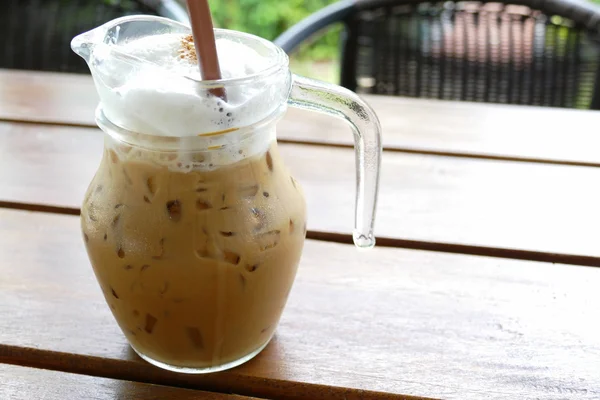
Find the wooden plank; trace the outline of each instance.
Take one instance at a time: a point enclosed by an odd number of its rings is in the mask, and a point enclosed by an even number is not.
[[[536,107],[485,104],[380,96],[363,96],[374,108],[380,117],[384,133],[383,142],[386,149],[425,153],[463,155],[478,157],[545,161],[600,166],[600,152],[596,151],[600,144],[600,137],[592,127],[600,125],[600,112]],[[84,75],[78,75],[0,70],[0,119],[71,125],[95,126],[94,113],[98,100],[91,78]],[[342,122],[330,117],[290,108],[286,116],[279,124],[279,140],[291,142],[331,144],[345,146],[352,146],[353,141],[350,129]]]
[[[600,136],[593,127],[600,126],[600,111],[560,109],[556,108],[458,102],[382,96],[364,96],[379,115],[383,131],[383,142],[385,149],[404,152],[540,162],[595,166],[600,166],[600,152],[596,151],[600,144]],[[344,122],[321,114],[290,108],[278,128],[278,136],[288,142],[329,144],[349,147],[353,146],[352,133]]]
[[[600,169],[596,168],[460,158],[386,152],[383,159],[381,183],[376,229],[380,243],[395,246],[425,248],[590,265],[600,265],[600,250],[594,233],[600,224],[600,190],[592,183],[600,181]],[[102,151],[102,135],[98,129],[73,128],[26,124],[0,123],[0,199],[6,207],[28,208],[21,203],[54,207],[47,211],[77,213],[85,191],[97,167]],[[309,212],[308,227],[312,236],[328,240],[349,240],[353,222],[354,192],[354,157],[350,149],[303,145],[281,144],[281,151],[293,174],[305,189]]]
[[[0,69],[0,119],[58,124],[81,125],[95,125],[94,114],[98,101],[93,82],[89,75],[42,72],[32,72]]]
[[[358,251],[347,245],[307,240],[297,279],[274,340],[257,358],[242,366],[223,373],[197,376],[164,372],[135,357],[114,321],[96,283],[83,246],[77,217],[0,209],[0,238],[5,250],[0,253],[0,361],[144,382],[194,387],[205,390],[284,399],[369,399],[392,398],[399,393],[437,398],[469,400],[486,398],[503,399],[528,398],[547,399],[568,398],[591,399],[600,397],[600,339],[596,306],[600,301],[600,269],[389,248]]]
[[[155,400],[169,399],[176,400],[238,400],[251,399],[250,397],[215,393],[125,381],[31,368],[4,364],[0,364],[0,398],[8,400],[54,400],[77,399],[112,400],[116,399]]]

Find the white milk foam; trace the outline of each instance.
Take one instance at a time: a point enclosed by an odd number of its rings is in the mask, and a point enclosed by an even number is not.
[[[247,84],[227,86],[226,101],[203,90],[199,90],[195,80],[201,80],[197,61],[181,56],[183,34],[169,33],[144,37],[120,45],[102,43],[95,48],[93,56],[96,60],[97,69],[93,73],[101,99],[103,111],[110,121],[124,128],[135,132],[158,136],[181,137],[194,137],[230,129],[247,127],[266,118],[280,108],[286,97],[286,79],[280,75],[277,82],[269,84],[259,80]],[[261,72],[274,62],[246,45],[224,38],[219,38],[216,43],[223,79],[238,78]],[[222,165],[238,161],[243,158],[266,150],[274,137],[274,129],[265,129],[265,133],[257,133],[255,140],[245,140],[241,143],[236,143],[235,134],[214,136],[216,146],[226,144],[230,150],[218,157],[214,154],[214,163]],[[134,64],[118,61],[113,49],[147,62]]]
[[[124,113],[131,117],[128,125],[136,125],[141,122],[145,133],[166,136],[193,136],[203,132],[213,132],[231,128],[234,117],[237,125],[247,126],[255,122],[255,116],[264,112],[264,101],[269,99],[258,99],[265,92],[259,88],[245,86],[228,89],[226,102],[215,96],[197,92],[192,82],[186,79],[180,79],[183,75],[200,81],[200,76],[198,64],[180,56],[182,35],[171,34],[145,37],[122,45],[122,51],[139,58],[159,65],[171,74],[157,74],[157,70],[149,68],[141,68],[121,87],[116,90],[125,105]],[[241,77],[259,72],[268,66],[268,61],[253,50],[241,44],[225,39],[219,39],[217,45],[222,74],[225,79]]]

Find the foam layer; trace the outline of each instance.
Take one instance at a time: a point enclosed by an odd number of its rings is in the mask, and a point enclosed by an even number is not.
[[[187,35],[169,33],[144,37],[131,41],[119,46],[121,50],[140,59],[151,62],[169,69],[176,74],[190,77],[197,80],[201,80],[196,54],[193,50],[193,40]],[[215,40],[219,57],[222,77],[226,79],[237,78],[257,73],[269,67],[269,60],[259,54],[253,49],[240,43],[224,38]]]
[[[149,36],[119,44],[99,44],[94,50],[91,65],[97,84],[105,114],[112,122],[126,129],[151,135],[183,137],[207,134],[230,129],[247,127],[271,115],[285,102],[287,84],[285,75],[280,74],[277,81],[268,84],[258,79],[242,85],[226,86],[226,101],[201,88],[197,82],[200,78],[198,63],[194,58],[193,43],[186,42],[186,35],[169,33]],[[275,60],[261,55],[251,47],[227,38],[218,38],[217,46],[223,79],[239,78],[258,73],[269,67]],[[124,62],[114,50],[132,56],[144,62]]]

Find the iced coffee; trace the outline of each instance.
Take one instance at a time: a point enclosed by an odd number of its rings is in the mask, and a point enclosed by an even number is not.
[[[301,188],[283,165],[276,146],[274,126],[245,123],[264,107],[252,90],[230,90],[226,100],[209,93],[195,93],[169,81],[153,82],[148,79],[153,71],[138,71],[117,93],[114,103],[103,106],[108,120],[118,122],[131,130],[106,135],[104,156],[99,169],[87,192],[82,209],[82,229],[89,256],[104,295],[117,321],[134,349],[145,358],[171,368],[200,369],[216,368],[259,352],[272,336],[293,283],[306,232],[305,206]],[[191,35],[164,35],[151,41],[138,40],[127,44],[127,52],[193,75],[197,68]],[[247,73],[239,70],[240,62],[228,62],[228,58],[247,50],[234,43],[220,43],[221,57],[225,74]],[[246,54],[253,67],[260,64],[260,58],[255,54]],[[202,133],[190,135],[190,128]],[[238,127],[230,128],[233,121],[238,121]],[[158,96],[156,85],[163,85]]]
[[[300,187],[284,167],[274,144],[264,153],[212,170],[177,171],[178,158],[173,158],[173,169],[159,159],[164,155],[127,146],[119,146],[110,137],[102,164],[88,191],[82,211],[82,226],[88,253],[104,295],[117,321],[134,348],[141,354],[171,366],[206,368],[234,361],[261,348],[272,336],[292,286],[305,235],[305,206]]]
[[[376,206],[381,148],[380,126],[375,113],[355,94],[346,89],[290,74],[286,52],[266,40],[237,31],[214,30],[222,79],[201,79],[190,27],[165,18],[150,16],[130,16],[114,20],[74,38],[71,47],[88,62],[100,99],[95,121],[105,134],[102,162],[85,195],[81,213],[83,239],[97,279],[118,324],[137,353],[152,364],[171,370],[193,373],[211,372],[231,368],[252,358],[268,343],[276,328],[294,279],[306,234],[305,204],[301,187],[286,168],[277,148],[275,127],[289,105],[330,114],[348,121],[355,135],[357,191],[353,240],[358,247],[367,248],[374,246],[373,219]],[[328,164],[313,165],[321,169]]]

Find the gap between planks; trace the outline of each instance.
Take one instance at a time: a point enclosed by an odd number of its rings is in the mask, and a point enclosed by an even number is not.
[[[247,376],[232,378],[235,370],[231,370],[226,373],[220,373],[193,375],[176,373],[160,369],[149,364],[122,360],[106,359],[99,357],[44,350],[33,348],[0,344],[0,363],[58,371],[83,375],[145,383],[162,385],[180,388],[201,390],[219,393],[232,394],[231,382],[235,380],[236,394],[240,395],[282,400],[298,400],[324,398],[335,400],[357,400],[361,399],[384,400],[437,400],[437,399],[348,388],[279,380],[275,385],[265,384],[264,379]]]
[[[440,252],[510,259],[556,263],[592,267],[600,267],[600,258],[598,257],[559,253],[555,253],[515,249],[437,242],[384,237],[377,237],[376,246]],[[80,216],[80,209],[68,207],[5,201],[0,200],[0,208],[76,216]],[[352,236],[348,234],[308,230],[305,238],[310,239],[345,244],[353,244]]]

